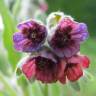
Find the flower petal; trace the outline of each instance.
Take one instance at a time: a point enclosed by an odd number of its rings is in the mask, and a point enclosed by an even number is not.
[[[64,73],[65,67],[66,69],[66,64],[65,60],[62,59],[59,65],[60,69],[59,67],[58,74],[58,81],[59,79],[60,83],[65,84],[66,82],[66,73]]]
[[[53,73],[50,73],[50,74],[46,71],[47,72],[39,71],[36,75],[36,79],[39,80],[43,83],[52,83],[57,81],[56,76],[55,78]]]
[[[65,57],[70,57],[74,55],[78,52],[79,52],[80,48],[80,45],[77,43],[69,43],[71,44],[67,47],[66,47],[64,51]]]
[[[19,42],[14,43],[14,48],[18,51],[23,51],[24,49],[24,45],[26,48],[25,44],[26,45],[28,41],[28,39],[25,39]]]
[[[13,42],[16,43],[17,43],[25,39],[24,35],[20,32],[16,32],[15,34],[14,32],[13,38]]]
[[[29,27],[33,25],[29,22],[31,21],[28,21],[23,23],[18,24],[17,28],[20,30],[24,30],[25,28],[29,29],[27,28],[31,28]]]
[[[83,68],[88,68],[90,64],[90,61],[88,57],[86,56],[81,56],[82,58],[81,59]]]
[[[23,64],[22,69],[23,72],[27,78],[28,79],[30,80],[34,75],[35,77],[36,69],[35,71],[36,68],[35,61],[33,60],[26,62],[26,64]]]
[[[70,33],[71,35],[71,39],[76,40],[80,42],[85,41],[88,37],[88,32],[87,25],[84,23],[78,23],[76,28],[74,28],[74,30]]]
[[[61,61],[59,65],[58,76],[58,78],[60,78],[64,75],[64,71],[66,67],[66,64],[65,60],[61,59]]]
[[[66,84],[66,75],[64,75],[60,78],[59,79],[60,83],[65,84]]]
[[[78,64],[74,65],[73,67],[69,68],[68,69],[66,75],[67,73],[67,76],[68,80],[73,81],[75,81],[79,79],[83,74],[83,72],[81,66]]]

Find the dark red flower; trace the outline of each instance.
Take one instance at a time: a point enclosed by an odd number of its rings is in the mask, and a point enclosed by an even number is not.
[[[57,73],[59,72],[59,68],[58,59],[57,61],[54,55],[52,55],[54,54],[48,51],[41,51],[39,55],[34,57],[30,57],[30,59],[23,64],[22,69],[22,70],[25,75],[29,80],[33,77],[34,77],[38,80],[42,81],[44,83],[50,83],[58,81],[57,80]]]
[[[63,83],[63,84],[66,83],[66,81],[67,79],[72,82],[78,80],[83,75],[83,67],[85,67],[85,66],[88,67],[89,66],[89,61],[88,61],[88,58],[85,58],[85,56],[79,56],[79,55],[76,55],[68,59],[61,61],[65,63],[62,63],[62,66],[65,66],[63,73],[63,72],[61,77],[59,76],[59,80],[61,83]],[[65,61],[67,61],[65,62]],[[65,65],[66,65],[66,66]]]

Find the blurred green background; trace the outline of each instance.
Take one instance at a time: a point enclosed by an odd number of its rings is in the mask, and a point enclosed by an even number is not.
[[[96,37],[96,0],[53,0],[55,1],[51,0],[47,0],[49,5],[49,8],[48,13],[55,11],[62,11],[66,14],[70,15],[75,18],[75,20],[82,22],[85,22],[88,26],[90,34],[93,36],[95,35]]]
[[[81,22],[85,22],[88,26],[88,28],[90,35],[87,41],[82,44],[81,45],[81,53],[87,55],[90,59],[91,65],[90,63],[90,68],[89,68],[87,73],[86,74],[86,78],[84,77],[79,80],[79,86],[76,81],[76,83],[69,83],[65,85],[62,85],[58,83],[54,84],[49,84],[47,93],[50,94],[47,96],[96,96],[96,42],[96,16],[96,0],[46,0],[48,1],[42,0],[0,0],[0,19],[1,17],[0,24],[0,96],[46,96],[45,94],[47,89],[45,85],[37,82],[37,81],[31,84],[29,84],[23,76],[22,76],[18,78],[14,75],[15,73],[16,66],[21,57],[26,54],[17,53],[13,47],[13,44],[12,39],[13,33],[17,31],[16,26],[18,23],[24,20],[31,18],[36,18],[40,19],[44,21],[46,18],[46,16],[52,12],[57,11],[62,11],[66,14],[71,15],[77,21]],[[42,11],[39,6],[43,3],[44,4],[48,4],[48,10],[46,11]]]

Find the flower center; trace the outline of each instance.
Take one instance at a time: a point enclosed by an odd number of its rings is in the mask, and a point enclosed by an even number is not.
[[[51,70],[53,68],[54,62],[52,60],[42,57],[38,56],[40,57],[37,57],[36,64],[37,64],[37,68],[40,70]]]
[[[28,37],[33,40],[35,40],[37,37],[37,31],[36,30],[32,30],[31,27],[28,31],[29,33]]]
[[[32,32],[31,34],[31,38],[34,39],[36,38],[36,32]]]
[[[56,45],[58,48],[62,48],[67,45],[71,38],[70,34],[68,33],[72,30],[71,26],[66,27],[63,31],[62,33],[60,30],[59,31],[58,29],[55,35],[55,39]]]
[[[76,66],[76,63],[68,63],[66,66],[65,70],[66,72],[68,68],[72,68],[72,67]]]
[[[42,31],[41,33],[40,30],[34,29],[34,31],[31,27],[28,31],[29,35],[28,33],[28,37],[32,42],[37,43],[43,42],[41,41],[44,39],[45,35]]]

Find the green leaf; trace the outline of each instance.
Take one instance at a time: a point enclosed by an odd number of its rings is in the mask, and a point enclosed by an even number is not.
[[[10,13],[8,8],[7,7],[4,2],[4,0],[0,0],[0,13],[1,13],[4,25],[4,30],[3,37],[4,45],[8,53],[8,58],[13,68],[14,69],[15,69],[18,59],[19,61],[20,56],[21,55],[16,52],[15,51],[13,47],[13,38],[12,40],[13,32],[17,31],[16,30],[15,26],[16,28],[15,23]]]
[[[74,83],[70,83],[70,86],[76,91],[80,91],[80,86],[78,82],[72,82]]]
[[[20,76],[22,73],[21,69],[20,68],[16,68],[16,76]]]
[[[21,0],[15,0],[15,1],[12,11],[14,16],[17,17],[18,14],[20,10]]]
[[[0,46],[0,70],[5,74],[9,75],[9,69],[12,69],[8,67],[10,67],[8,63],[8,60],[6,60],[5,55],[3,52],[4,50],[3,51],[1,47],[3,46]],[[6,70],[6,71],[5,72],[5,70]]]

